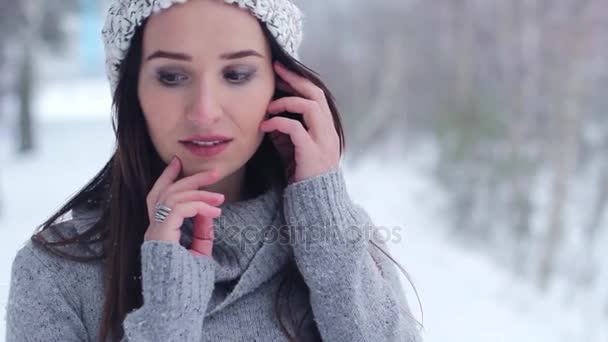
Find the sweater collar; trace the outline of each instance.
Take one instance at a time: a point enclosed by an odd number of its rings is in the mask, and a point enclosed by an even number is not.
[[[264,237],[270,230],[275,228],[275,221],[281,213],[281,190],[277,187],[273,187],[258,195],[249,199],[220,205],[222,215],[214,219],[214,240],[212,252],[213,259],[217,262],[216,273],[216,282],[230,281],[239,278],[249,265],[254,256],[260,249],[264,243]],[[181,228],[182,232],[180,244],[188,249],[192,240],[193,219],[187,218]]]
[[[212,256],[216,262],[215,273],[215,283],[239,279],[234,288],[227,297],[206,315],[212,315],[235,302],[258,287],[283,269],[293,257],[293,251],[288,244],[274,239],[280,239],[286,227],[282,209],[283,191],[279,188],[271,188],[262,194],[250,199],[221,205],[222,215],[214,220],[214,244]],[[92,210],[81,210],[75,209],[72,214],[76,230],[80,235],[98,220],[100,212]],[[181,228],[182,232],[180,243],[186,248],[190,246],[192,233],[192,220],[187,218]],[[96,244],[91,247],[97,252],[101,253],[101,244]]]
[[[281,208],[282,202],[282,192],[280,188],[275,186],[252,198],[220,205],[222,215],[214,219],[214,243],[212,251],[212,258],[217,262],[216,273],[216,282],[230,281],[239,278],[247,268],[255,255],[264,244],[265,233],[271,238],[277,236],[278,229],[281,225],[282,212]],[[99,218],[101,213],[100,209],[93,209],[73,208],[72,213],[76,233],[81,234],[88,230]],[[179,243],[186,248],[190,247],[192,239],[193,220],[187,217],[181,227],[182,234]],[[88,246],[94,253],[102,253],[102,243],[96,243]]]

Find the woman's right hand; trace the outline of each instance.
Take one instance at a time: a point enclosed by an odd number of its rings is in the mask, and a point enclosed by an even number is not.
[[[204,255],[211,256],[214,236],[213,231],[213,218],[220,216],[221,210],[218,206],[224,202],[224,194],[198,190],[201,187],[212,184],[217,181],[218,175],[214,170],[200,173],[175,181],[181,170],[181,161],[175,156],[154,184],[146,199],[150,224],[144,236],[144,240],[155,240],[173,242],[179,244],[181,229],[184,219],[194,217],[194,224],[192,242],[190,252],[195,255]],[[170,207],[171,211],[163,222],[158,222],[154,219],[155,215],[155,207],[158,202]]]

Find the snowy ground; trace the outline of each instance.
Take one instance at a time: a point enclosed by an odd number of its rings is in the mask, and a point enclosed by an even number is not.
[[[427,176],[433,160],[432,150],[421,149],[416,153],[410,153],[400,161],[390,164],[371,159],[366,160],[356,168],[346,166],[346,175],[352,197],[367,209],[378,226],[398,228],[402,241],[391,245],[391,251],[412,276],[421,297],[424,312],[425,340],[431,342],[449,341],[484,342],[490,341],[547,342],[572,341],[591,342],[608,341],[607,335],[590,332],[579,311],[566,307],[554,296],[543,296],[521,281],[513,278],[483,257],[450,242],[442,233],[447,225],[441,212],[443,194]],[[0,211],[0,305],[3,319],[8,291],[11,264],[15,253],[36,227],[87,181],[106,161],[113,146],[109,115],[103,116],[107,98],[105,84],[92,81],[83,84],[78,93],[62,91],[56,87],[42,93],[41,101],[36,108],[44,120],[37,128],[40,148],[34,155],[18,159],[11,151],[14,142],[8,133],[9,121],[0,122]],[[412,310],[420,321],[421,316],[411,290],[403,278]],[[4,336],[4,318],[0,323],[0,341]],[[101,94],[99,98],[90,97],[91,92]],[[73,120],[81,113],[83,120]],[[81,91],[89,86],[90,92]]]

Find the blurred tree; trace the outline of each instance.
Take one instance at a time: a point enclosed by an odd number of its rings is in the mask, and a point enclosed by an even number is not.
[[[18,153],[27,153],[34,148],[34,140],[32,109],[34,86],[36,78],[35,66],[38,49],[43,45],[52,49],[58,50],[62,48],[65,37],[60,24],[68,12],[76,9],[77,0],[65,0],[58,2],[38,0],[24,0],[18,1],[0,0],[0,70],[16,70],[17,73],[3,71],[0,75],[6,77],[11,76],[15,78],[0,79],[0,109],[4,99],[11,94],[16,94],[18,99],[18,108],[17,149]],[[5,113],[0,113],[0,117],[4,116]]]
[[[390,1],[383,2],[343,1],[303,4],[309,14],[309,30],[305,57],[328,81],[344,114],[350,149],[362,154],[391,135],[430,138],[438,143],[440,157],[437,176],[450,195],[455,236],[485,247],[489,253],[520,276],[528,278],[542,288],[546,288],[557,278],[576,274],[578,270],[565,267],[563,259],[576,259],[597,249],[594,238],[608,233],[608,226],[602,225],[608,205],[608,116],[604,115],[608,102],[604,91],[608,85],[608,19],[608,2],[601,0],[530,0],[496,1],[476,0]],[[574,196],[580,190],[582,173],[593,169],[591,204],[583,209]],[[584,212],[579,220],[572,217],[573,206]],[[587,269],[593,274],[597,269],[589,258]],[[585,247],[577,246],[579,239],[587,241]]]
[[[65,37],[61,23],[68,13],[76,9],[77,0],[67,0],[59,2],[52,2],[37,0],[10,1],[6,0],[0,0],[0,68],[8,68],[19,71],[14,79],[6,81],[8,85],[4,92],[0,94],[0,100],[9,93],[16,93],[19,99],[18,130],[18,153],[24,153],[33,149],[34,141],[32,112],[32,104],[34,87],[36,76],[35,68],[38,49],[43,45],[57,51],[62,48]]]
[[[404,35],[410,27],[404,19],[420,1],[389,0],[381,2],[345,1],[317,2],[300,2],[308,21],[306,36],[312,36],[316,39],[304,40],[303,57],[326,80],[340,107],[348,136],[349,156],[352,162],[383,140],[379,138],[399,134],[404,127],[409,110],[403,92],[408,83],[406,78],[412,72],[407,53],[407,42]],[[331,34],[327,34],[327,30],[331,30]],[[378,25],[369,23],[383,23]]]

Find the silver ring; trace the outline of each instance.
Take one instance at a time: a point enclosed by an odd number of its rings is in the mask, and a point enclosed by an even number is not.
[[[166,205],[161,203],[157,203],[155,207],[155,221],[159,222],[163,222],[169,214],[170,213],[172,209],[167,206]]]

